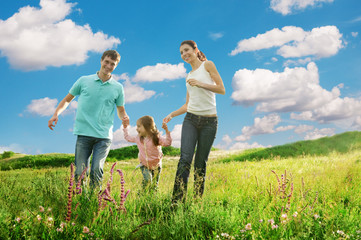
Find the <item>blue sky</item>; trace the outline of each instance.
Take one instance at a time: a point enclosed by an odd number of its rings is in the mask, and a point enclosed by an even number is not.
[[[144,115],[153,115],[159,128],[164,117],[184,104],[186,95],[185,76],[191,68],[180,59],[179,46],[181,41],[191,39],[196,41],[200,50],[215,64],[223,80],[226,90],[226,95],[217,95],[217,109],[219,117],[219,126],[214,146],[224,149],[241,149],[272,146],[303,140],[312,139],[361,129],[361,1],[355,0],[196,0],[151,1],[145,0],[123,1],[109,0],[105,1],[85,0],[76,1],[54,0],[20,0],[16,1],[0,1],[0,67],[1,71],[0,104],[0,152],[9,151],[31,154],[58,152],[74,153],[75,137],[72,132],[76,108],[76,99],[61,117],[54,131],[48,130],[47,123],[57,105],[80,76],[92,74],[99,70],[101,53],[108,49],[115,49],[121,54],[121,60],[113,75],[125,87],[126,103],[125,107],[131,122],[131,133],[135,134],[134,126],[137,119]],[[172,132],[173,146],[179,147],[182,115],[169,122],[169,128]],[[120,119],[115,118],[113,149],[129,145],[123,138]]]

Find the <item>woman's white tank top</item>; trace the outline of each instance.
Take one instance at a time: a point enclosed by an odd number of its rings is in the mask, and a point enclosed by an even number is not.
[[[190,86],[187,82],[186,85],[189,96],[189,100],[187,108],[187,112],[189,112],[198,115],[213,115],[217,113],[216,108],[216,100],[215,93],[205,89],[194,86]],[[208,84],[215,85],[215,84],[210,75],[208,71],[205,69],[204,64],[206,62],[202,62],[202,64],[194,71],[189,73],[186,79],[195,79],[201,82]]]

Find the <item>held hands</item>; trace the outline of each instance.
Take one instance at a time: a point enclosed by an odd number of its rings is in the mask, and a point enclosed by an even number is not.
[[[163,121],[162,126],[163,129],[167,132],[169,132],[167,124]]]
[[[165,124],[169,122],[172,118],[171,114],[170,114],[164,118],[163,121],[163,125],[165,122]],[[162,127],[163,129],[163,126]]]
[[[126,114],[122,119],[123,128],[127,128],[127,127],[129,124],[129,118]]]
[[[56,125],[58,121],[58,116],[53,116],[48,122],[48,126],[52,131],[53,129]]]

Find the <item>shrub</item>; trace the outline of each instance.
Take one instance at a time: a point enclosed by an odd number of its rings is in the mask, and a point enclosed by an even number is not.
[[[132,146],[123,147],[123,148],[114,149],[110,150],[109,154],[108,155],[107,161],[111,162],[115,162],[116,160],[120,160],[133,159],[138,157],[139,150],[138,149],[136,145],[132,145]],[[166,146],[168,147],[162,147],[163,154],[169,156],[175,156],[180,155],[180,150],[181,149],[170,146]]]
[[[181,149],[170,146],[166,146],[168,147],[163,147],[162,150],[164,155],[169,156],[176,156],[180,155],[180,150]]]
[[[109,159],[115,158],[119,160],[131,159],[136,158],[138,157],[138,153],[139,151],[136,145],[131,145],[133,146],[124,147],[110,150],[108,156]]]
[[[35,156],[30,155],[19,158],[9,160],[4,162],[0,162],[0,170],[4,171],[5,170],[11,170],[25,168],[29,168],[38,169],[46,167],[59,167],[70,166],[71,163],[74,162],[74,156],[72,155],[60,154],[54,154],[52,155],[33,155]]]
[[[11,151],[4,151],[1,157],[3,159],[9,158],[15,155],[15,153]]]

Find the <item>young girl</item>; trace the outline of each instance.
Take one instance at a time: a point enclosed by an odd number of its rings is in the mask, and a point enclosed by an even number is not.
[[[134,142],[137,144],[139,151],[138,157],[140,162],[140,167],[143,177],[143,188],[146,189],[150,188],[157,189],[158,184],[162,165],[162,161],[163,155],[161,146],[167,146],[171,145],[172,141],[171,136],[166,123],[163,123],[162,127],[166,132],[166,138],[162,137],[156,127],[153,117],[149,116],[143,116],[137,120],[136,125],[136,129],[139,135],[135,136],[129,136],[126,123],[123,125],[124,137],[128,142]]]

